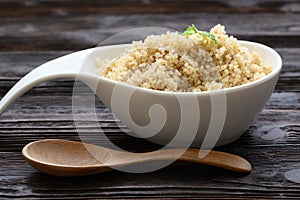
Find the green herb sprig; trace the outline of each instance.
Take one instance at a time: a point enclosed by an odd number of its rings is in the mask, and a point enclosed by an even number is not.
[[[186,35],[198,34],[200,35],[208,38],[215,42],[217,45],[217,38],[216,40],[215,36],[208,32],[204,31],[200,31],[196,28],[194,24],[191,25],[193,26],[190,26],[181,34]]]

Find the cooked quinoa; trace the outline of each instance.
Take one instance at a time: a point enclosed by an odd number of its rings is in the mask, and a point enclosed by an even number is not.
[[[272,71],[272,66],[265,62],[263,62],[258,54],[254,52],[249,52],[247,48],[238,43],[237,39],[226,34],[224,25],[217,25],[210,30],[210,34],[216,38],[216,43],[209,38],[199,34],[184,35],[177,32],[170,32],[160,35],[150,35],[143,41],[133,42],[132,47],[128,49],[119,57],[105,64],[98,61],[99,69],[98,74],[116,81],[125,82],[132,85],[152,89],[166,91],[180,91],[184,92],[193,91],[203,91],[227,88],[240,85],[260,79]]]

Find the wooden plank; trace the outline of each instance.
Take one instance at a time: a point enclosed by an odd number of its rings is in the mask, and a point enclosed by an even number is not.
[[[19,39],[30,36],[38,38],[46,34],[53,37],[58,36],[64,32],[66,37],[77,36],[78,41],[84,42],[90,40],[99,39],[130,29],[140,27],[164,27],[175,30],[180,31],[184,30],[193,23],[203,30],[208,30],[218,23],[224,24],[227,28],[228,33],[235,35],[239,34],[246,36],[256,35],[259,36],[278,36],[282,35],[287,36],[299,35],[299,14],[273,13],[253,13],[245,14],[233,13],[230,15],[221,12],[219,13],[197,13],[155,14],[148,14],[114,15],[93,14],[91,15],[79,15],[62,18],[58,18],[53,16],[40,16],[37,22],[34,17],[18,18],[20,17],[2,17],[1,20],[0,36],[19,36]],[[54,38],[57,40],[61,38]],[[101,40],[96,41],[100,42]]]
[[[34,0],[32,1],[12,0],[13,1],[6,0],[1,1],[0,16],[39,16],[50,15],[60,17],[64,17],[71,14],[73,15],[97,13],[116,14],[139,13],[168,13],[191,12],[213,12],[211,13],[219,12],[232,13],[236,12],[241,13],[247,13],[252,12],[256,13],[263,12],[294,12],[296,13],[300,11],[299,1],[295,0],[287,0],[283,1],[277,0],[261,0],[243,1],[243,2],[236,0],[188,1],[172,0],[129,0],[125,1],[117,0],[108,1],[102,0],[97,1],[87,0],[83,2],[79,0],[66,1],[46,0]]]
[[[32,52],[27,52],[17,51],[11,52],[7,51],[9,52],[1,52],[0,55],[0,80],[6,80],[4,79],[13,80],[19,79],[32,70],[36,67],[48,61],[59,57],[71,53],[70,51],[56,51],[50,52],[52,51],[42,52],[38,51]]]
[[[233,35],[240,39],[260,42],[275,47],[294,47],[296,48],[300,46],[299,40],[300,14],[287,15],[283,13],[273,14],[269,13],[247,14],[238,14],[234,13],[230,15],[222,13],[190,13],[188,14],[180,13],[178,14],[154,14],[118,15],[105,15],[97,14],[86,16],[78,16],[70,18],[64,18],[40,17],[40,21],[34,21],[34,19],[27,18],[23,21],[19,18],[3,18],[0,20],[1,24],[0,33],[0,51],[32,51],[36,50],[40,51],[61,50],[78,50],[96,46],[104,40],[122,31],[143,27],[165,27],[175,30],[182,31],[188,26],[193,23],[197,25],[204,30],[208,30],[216,24],[220,23],[226,25],[229,34]],[[142,38],[133,37],[131,32],[128,37],[128,41],[141,39]]]

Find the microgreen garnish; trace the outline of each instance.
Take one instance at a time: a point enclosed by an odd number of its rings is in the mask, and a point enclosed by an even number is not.
[[[188,27],[183,33],[183,35],[189,35],[196,34],[196,33],[200,35],[208,38],[215,42],[217,45],[217,38],[216,40],[215,36],[208,32],[204,31],[200,31],[196,28],[194,24],[191,25],[193,26]]]

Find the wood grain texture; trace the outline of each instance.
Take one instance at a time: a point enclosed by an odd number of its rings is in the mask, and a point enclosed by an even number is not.
[[[210,198],[237,199],[253,198],[260,199],[282,198],[287,199],[300,199],[300,184],[287,179],[285,174],[291,170],[300,169],[300,44],[300,2],[296,0],[255,0],[251,1],[225,0],[202,1],[156,0],[111,1],[73,0],[64,1],[50,0],[1,0],[0,5],[0,99],[24,75],[39,65],[52,59],[78,50],[95,46],[104,39],[121,31],[143,26],[161,26],[181,31],[192,23],[199,25],[202,29],[207,30],[217,23],[226,25],[228,32],[242,39],[256,41],[275,47],[283,59],[283,68],[276,88],[264,109],[241,138],[232,144],[217,148],[217,150],[237,154],[249,160],[254,168],[250,175],[239,175],[215,168],[177,162],[159,171],[142,174],[129,174],[115,171],[99,175],[71,179],[52,177],[38,172],[25,163],[21,155],[21,149],[29,142],[41,139],[59,139],[80,140],[72,116],[72,94],[73,80],[65,79],[43,83],[34,88],[19,99],[0,117],[0,199],[12,198],[25,199],[96,199],[175,198],[206,199]],[[103,146],[112,147],[111,143],[98,135],[105,135],[115,144],[127,150],[135,152],[143,152],[159,149],[160,146],[125,134],[120,128],[109,109],[105,107],[101,101],[97,101],[96,109],[102,132],[97,129],[94,121],[87,121],[79,127],[88,134],[91,143],[100,142]],[[83,94],[88,92],[83,84],[80,88]]]
[[[96,14],[75,16],[71,15],[64,17],[40,16],[38,21],[34,21],[35,17],[31,17],[23,19],[18,17],[5,17],[1,19],[0,36],[0,51],[34,51],[32,50],[44,51],[79,50],[96,46],[104,40],[120,32],[139,27],[164,27],[174,30],[183,31],[188,25],[193,23],[200,27],[204,30],[208,30],[216,24],[220,23],[226,25],[229,34],[235,35],[239,39],[254,41],[266,44],[273,47],[292,47],[296,48],[300,46],[299,38],[300,22],[300,14],[270,13],[252,13],[246,14],[234,13],[230,14],[222,13],[180,13],[176,14],[142,14],[120,15],[110,15]]]
[[[261,0],[244,1],[242,2],[238,0],[190,0],[186,1],[176,0],[168,1],[170,0],[129,0],[131,1],[113,0],[109,1],[103,0],[87,0],[83,2],[79,0],[66,1],[44,0],[34,0],[30,1],[14,0],[3,0],[0,9],[1,16],[47,16],[51,15],[55,16],[62,17],[68,14],[72,14],[76,15],[81,14],[102,13],[109,14],[156,13],[201,12],[220,12],[231,13],[236,12],[240,13],[259,12],[284,12],[298,13],[300,10],[299,1],[295,0],[267,0],[259,1]]]

